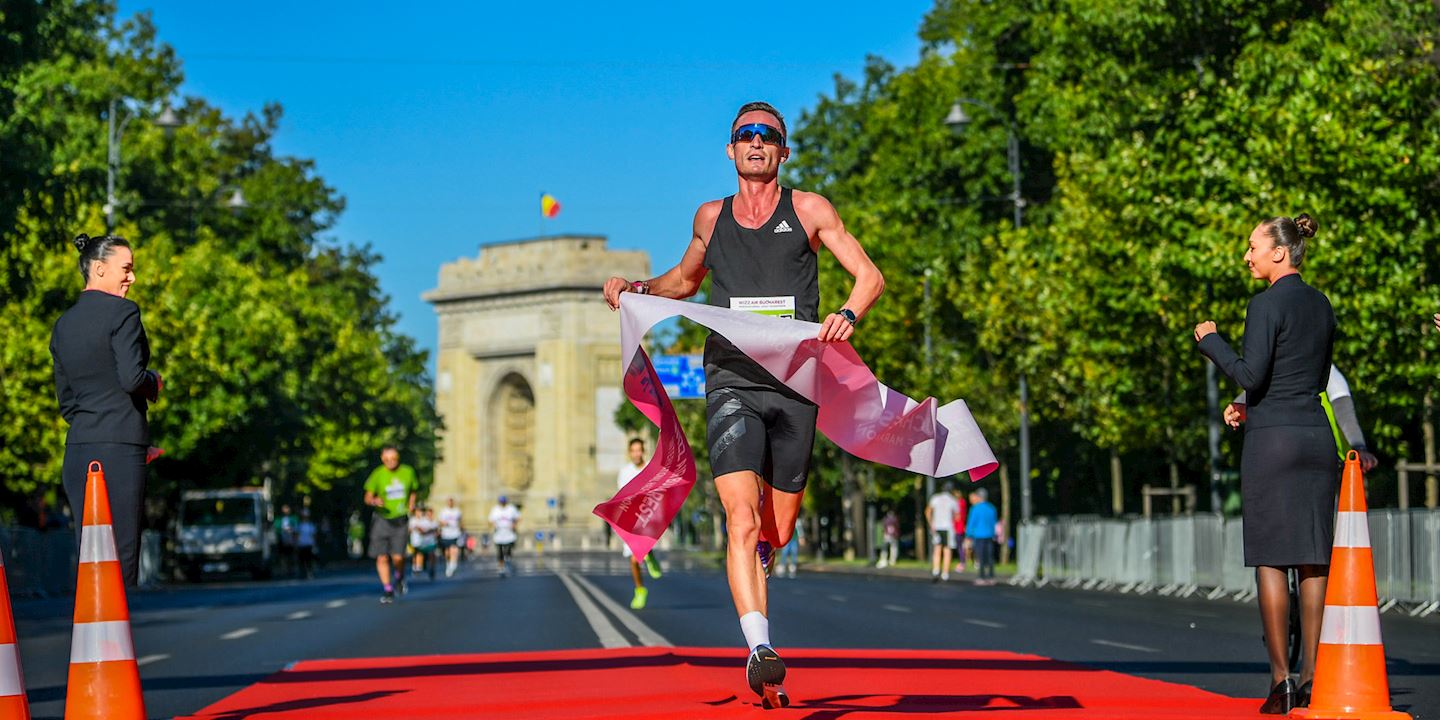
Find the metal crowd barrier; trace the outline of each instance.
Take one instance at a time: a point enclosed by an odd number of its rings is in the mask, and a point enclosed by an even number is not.
[[[1017,536],[1017,572],[1011,584],[1041,586],[1052,582],[1064,587],[1184,596],[1200,593],[1211,599],[1226,597],[1246,601],[1255,595],[1254,572],[1244,566],[1242,520],[1211,514],[1154,518],[1106,519],[1095,516],[1066,516],[1040,519],[1020,525]],[[1382,610],[1399,608],[1419,617],[1440,611],[1440,510],[1371,510],[1369,520],[1377,584]]]
[[[77,561],[76,537],[72,529],[37,530],[33,528],[0,526],[0,549],[4,554],[4,570],[11,593],[17,597],[51,597],[73,593]],[[160,533],[152,530],[142,531],[139,582],[143,586],[156,584],[161,578],[162,538]]]

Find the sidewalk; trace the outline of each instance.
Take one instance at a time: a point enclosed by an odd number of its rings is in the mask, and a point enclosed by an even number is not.
[[[871,563],[860,560],[849,561],[840,559],[813,560],[806,562],[803,557],[798,570],[806,572],[841,574],[927,582],[931,580],[930,563],[907,559],[900,560],[896,566],[880,568]],[[967,564],[964,573],[954,573],[953,562],[949,582],[953,583],[958,582],[973,585],[979,578],[974,564]],[[1016,573],[1016,565],[1012,562],[1004,565],[996,564],[994,580],[998,583],[1007,583]]]

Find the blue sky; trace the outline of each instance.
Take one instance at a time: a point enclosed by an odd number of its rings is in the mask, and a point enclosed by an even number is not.
[[[920,47],[916,35],[930,0],[893,0],[889,2],[649,3],[444,3],[412,4],[361,2],[272,2],[226,3],[121,0],[121,15],[151,10],[162,41],[174,47],[185,66],[184,94],[201,96],[235,116],[278,101],[286,112],[275,146],[281,154],[315,159],[320,175],[346,197],[347,208],[333,234],[341,242],[370,245],[385,257],[378,273],[404,331],[433,352],[437,319],[419,294],[435,286],[440,264],[476,253],[482,243],[568,232],[605,234],[613,247],[646,249],[656,273],[675,264],[684,248],[697,204],[735,192],[735,172],[723,154],[729,122],[742,102],[765,98],[793,120],[832,87],[835,73],[857,79],[868,55],[878,55],[901,67],[915,64]],[[563,203],[558,219],[541,220],[537,199],[546,190]]]

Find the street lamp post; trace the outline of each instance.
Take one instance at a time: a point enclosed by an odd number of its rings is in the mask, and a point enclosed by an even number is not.
[[[957,135],[963,132],[973,119],[964,110],[964,105],[972,105],[988,111],[1005,122],[1007,130],[1007,153],[1008,167],[1012,182],[1010,197],[1013,207],[1013,224],[1018,231],[1022,226],[1025,201],[1021,193],[1022,179],[1018,136],[1014,120],[987,103],[969,98],[963,98],[954,102],[944,123]],[[1032,501],[1030,471],[1030,453],[1027,373],[1022,369],[1019,383],[1020,405],[1020,428],[1019,433],[1020,455],[1021,521],[1029,521],[1032,513]]]
[[[116,191],[116,186],[120,163],[121,141],[125,128],[136,115],[134,110],[126,114],[125,118],[117,122],[119,110],[127,105],[119,97],[110,99],[108,114],[107,151],[107,178],[105,212],[106,234],[112,233],[115,223],[115,212],[118,201]],[[169,132],[183,124],[177,114],[167,105],[153,123]]]

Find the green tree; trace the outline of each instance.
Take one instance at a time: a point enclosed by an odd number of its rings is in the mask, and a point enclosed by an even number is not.
[[[58,483],[65,429],[55,410],[47,345],[50,326],[81,289],[70,236],[103,228],[107,112],[116,97],[135,116],[124,132],[116,231],[135,244],[138,281],[130,295],[142,306],[157,368],[166,378],[166,391],[150,413],[153,441],[169,452],[151,471],[150,496],[170,501],[184,488],[246,484],[269,478],[280,496],[307,495],[332,508],[351,507],[381,445],[394,442],[428,482],[435,459],[434,434],[439,426],[425,354],[398,332],[373,270],[380,257],[327,235],[344,203],[308,160],[277,156],[270,145],[283,115],[278,105],[235,119],[193,96],[179,104],[186,125],[170,133],[147,121],[181,84],[180,63],[144,14],[122,22],[107,3],[19,4],[0,13],[0,37],[12,45],[0,63],[0,98],[7,108],[0,120],[0,230],[3,234],[0,309],[5,335],[0,365],[6,423],[0,455],[5,491],[14,496],[51,492]],[[248,201],[239,209],[223,202],[238,190]]]

